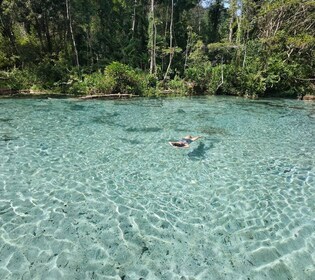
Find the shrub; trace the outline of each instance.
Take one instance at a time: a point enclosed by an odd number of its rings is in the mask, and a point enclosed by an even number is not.
[[[132,94],[136,94],[143,95],[143,84],[138,73],[130,67],[124,64],[117,62],[113,62],[105,68],[105,80],[104,82],[108,84],[108,88],[111,93]]]
[[[222,71],[225,71],[221,68],[223,67],[224,69],[224,64],[223,66],[219,65],[212,68],[211,74],[211,78],[208,84],[207,85],[207,92],[210,94],[216,94],[220,88],[224,83],[224,79],[222,83]]]
[[[51,89],[55,88],[56,84],[59,84],[67,82],[69,78],[70,73],[67,69],[66,65],[61,62],[60,61],[48,58],[45,58],[44,60],[37,65],[33,67],[34,69],[34,75],[35,73],[37,79],[37,83],[41,84],[43,88],[47,89]]]
[[[12,71],[8,72],[4,72],[1,74],[5,76],[5,78],[1,84],[1,87],[4,88],[15,90],[26,90],[31,88],[37,82],[36,75],[30,70],[22,70],[15,68]]]
[[[97,93],[107,94],[111,93],[112,88],[114,84],[112,80],[105,76],[104,75],[104,74],[99,71],[88,75],[83,76],[83,81],[77,82],[79,83],[81,87],[81,91],[85,91],[86,93],[93,94],[99,94]]]
[[[175,94],[183,95],[187,95],[190,93],[189,90],[188,84],[182,79],[178,76],[176,75],[173,80],[168,81],[167,86],[170,91]]]
[[[152,76],[140,71],[135,70],[128,66],[117,62],[113,62],[105,68],[104,74],[100,71],[89,74],[83,75],[80,79],[75,75],[68,80],[69,88],[67,92],[74,94],[80,93],[81,94],[119,94],[117,93],[125,94],[152,95],[156,84],[156,79]]]
[[[198,94],[207,92],[211,77],[212,67],[210,62],[206,62],[204,63],[203,63],[198,66],[193,66],[186,69],[185,74],[185,78],[189,83],[193,84],[193,92]]]

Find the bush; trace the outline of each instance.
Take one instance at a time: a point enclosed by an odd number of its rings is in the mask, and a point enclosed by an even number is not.
[[[1,84],[1,88],[5,88],[15,90],[27,90],[31,88],[36,82],[37,81],[36,76],[31,70],[22,70],[15,68],[12,71],[8,72],[3,72],[2,71],[1,76],[5,76],[5,77]]]
[[[169,91],[170,93],[178,95],[187,95],[190,93],[188,84],[182,79],[178,76],[176,75],[173,80],[169,80],[165,86]]]
[[[67,69],[66,65],[61,62],[58,61],[53,59],[45,58],[44,60],[34,67],[34,72],[37,78],[38,83],[39,83],[46,89],[51,89],[55,88],[56,84],[65,83],[69,78],[70,73]]]
[[[68,80],[67,84],[70,85],[67,92],[74,94],[80,93],[81,94],[126,94],[145,95],[149,96],[154,94],[156,84],[156,80],[154,76],[144,73],[144,72],[135,70],[128,66],[117,62],[113,62],[105,68],[104,74],[100,71],[90,74],[83,75],[81,79],[80,79],[75,75]]]
[[[189,67],[185,72],[185,80],[186,80],[193,85],[193,92],[199,94],[207,92],[209,83],[210,83],[211,77],[212,67],[210,62],[205,62],[207,63],[203,63],[198,66]]]
[[[225,71],[221,68],[223,67],[224,69],[224,64],[223,66],[219,65],[212,68],[211,74],[211,78],[208,84],[207,85],[207,91],[208,93],[213,95],[217,93],[220,88],[224,83],[224,79],[222,84],[222,70]]]
[[[112,80],[105,76],[104,75],[104,74],[99,71],[91,74],[87,75],[84,76],[82,81],[79,81],[76,83],[79,91],[83,93],[84,92],[90,94],[108,94],[112,93],[111,91],[114,84]]]
[[[134,94],[143,95],[143,84],[138,73],[135,70],[128,66],[118,62],[114,62],[106,67],[105,72],[105,80],[104,82],[108,84],[108,90],[113,94],[117,93],[126,94]]]

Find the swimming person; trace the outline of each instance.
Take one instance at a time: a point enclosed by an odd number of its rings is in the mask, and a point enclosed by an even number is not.
[[[196,136],[194,137],[190,135],[188,135],[178,141],[174,142],[169,142],[170,145],[174,147],[184,148],[188,148],[191,143],[202,137],[203,136]]]

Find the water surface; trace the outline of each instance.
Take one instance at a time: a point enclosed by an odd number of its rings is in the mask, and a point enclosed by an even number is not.
[[[241,279],[315,279],[315,104],[289,100],[251,100],[212,97],[188,99],[143,99],[111,101],[91,101],[39,99],[1,100],[0,114],[0,279]],[[188,149],[173,149],[167,142],[176,140],[188,134],[204,136]]]

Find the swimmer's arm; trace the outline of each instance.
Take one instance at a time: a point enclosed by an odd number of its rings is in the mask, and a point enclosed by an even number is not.
[[[202,136],[195,136],[197,137],[192,137],[191,140],[194,141],[199,140],[197,139],[202,138]]]

